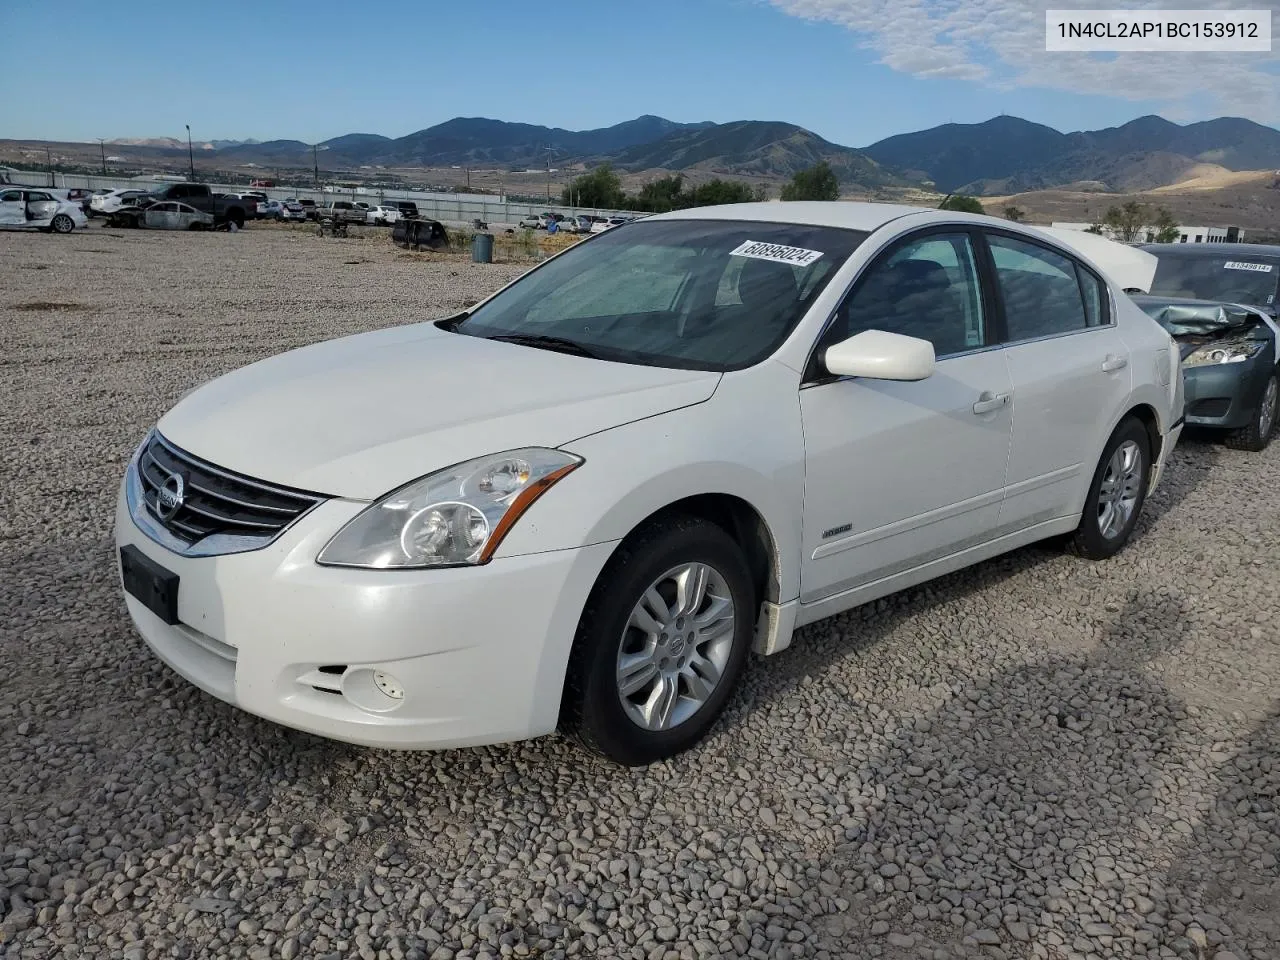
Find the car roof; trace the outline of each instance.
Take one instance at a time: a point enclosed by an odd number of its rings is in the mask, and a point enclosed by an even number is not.
[[[1185,257],[1204,256],[1220,256],[1233,253],[1248,256],[1280,257],[1280,245],[1248,243],[1211,242],[1191,244],[1145,244],[1142,248],[1158,256],[1168,255]]]
[[[910,214],[939,211],[923,207],[896,204],[846,201],[767,201],[699,207],[655,215],[644,219],[714,219],[789,223],[800,225],[826,226],[864,231],[872,231],[897,218]]]

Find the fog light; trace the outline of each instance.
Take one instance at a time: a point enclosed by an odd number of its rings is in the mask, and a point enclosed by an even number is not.
[[[404,696],[404,690],[397,679],[389,674],[382,671],[374,671],[373,680],[377,688],[388,697],[395,700],[402,700]]]
[[[342,695],[355,706],[370,713],[388,713],[400,707],[405,701],[406,691],[404,686],[396,677],[385,671],[368,668],[350,668],[342,678],[341,687]]]

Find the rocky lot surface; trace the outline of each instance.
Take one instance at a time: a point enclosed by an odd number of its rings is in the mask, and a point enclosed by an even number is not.
[[[16,958],[361,958],[600,957],[1173,958],[1259,960],[1280,953],[1280,444],[1257,456],[1186,438],[1131,547],[1113,561],[1092,565],[1045,546],[1026,550],[806,629],[787,653],[753,663],[722,724],[700,750],[645,770],[623,770],[586,757],[558,739],[439,754],[393,754],[329,743],[245,716],[190,687],[145,652],[119,598],[109,526],[125,459],[150,424],[187,389],[230,368],[317,339],[444,314],[479,297],[521,269],[402,254],[388,244],[252,229],[232,235],[126,233],[95,228],[66,237],[0,233],[0,785],[0,955]]]

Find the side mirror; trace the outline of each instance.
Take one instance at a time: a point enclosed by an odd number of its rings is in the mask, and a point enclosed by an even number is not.
[[[868,330],[832,345],[825,350],[822,363],[832,375],[903,381],[916,381],[925,379],[934,372],[935,356],[932,343],[926,340],[878,330]]]

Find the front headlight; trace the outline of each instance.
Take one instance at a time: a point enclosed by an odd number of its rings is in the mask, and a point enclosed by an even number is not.
[[[321,551],[316,562],[327,565],[375,568],[423,568],[487,563],[510,528],[540,495],[583,462],[580,457],[552,449],[527,448],[475,459],[445,469],[412,482],[377,501],[346,524]]]
[[[1183,367],[1190,367],[1243,362],[1258,355],[1266,346],[1265,341],[1240,341],[1207,345],[1199,347],[1183,360]]]

